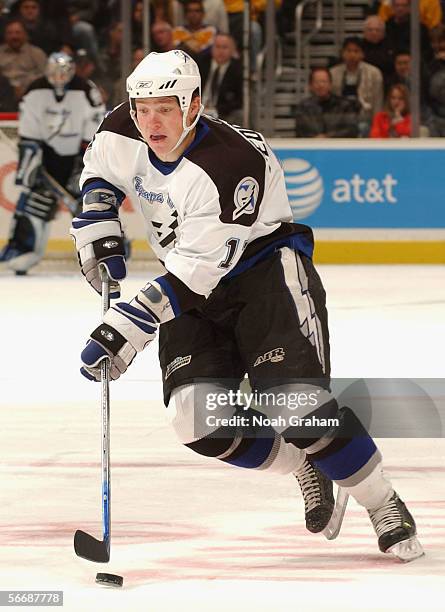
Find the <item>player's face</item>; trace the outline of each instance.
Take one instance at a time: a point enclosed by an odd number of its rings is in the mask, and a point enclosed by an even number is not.
[[[137,119],[142,135],[153,151],[159,158],[165,161],[174,161],[169,154],[175,146],[182,134],[183,130],[183,114],[175,97],[164,97],[149,99],[137,100],[136,105]],[[190,138],[186,138],[182,146],[176,150],[173,156],[176,160],[193,137]],[[195,100],[193,100],[189,113],[189,117],[191,117],[196,106]],[[190,120],[186,123],[190,126]]]

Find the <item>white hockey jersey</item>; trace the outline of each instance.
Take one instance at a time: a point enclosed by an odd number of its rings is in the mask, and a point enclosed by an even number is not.
[[[92,138],[105,113],[105,108],[100,93],[94,83],[75,76],[68,85],[63,98],[57,99],[54,89],[45,77],[40,78],[33,82],[20,103],[19,125],[18,132],[21,138],[36,140],[50,147],[60,156],[70,156],[78,154],[83,141],[89,142]]]
[[[105,118],[84,158],[85,165],[80,181],[84,192],[102,186],[114,189],[119,201],[127,194],[139,207],[146,222],[148,240],[156,255],[168,271],[164,281],[172,290],[169,297],[179,303],[181,312],[197,304],[196,296],[207,297],[222,278],[238,273],[253,264],[268,250],[274,250],[278,244],[292,244],[310,256],[312,252],[312,232],[308,227],[291,223],[292,219],[282,168],[261,134],[233,126],[206,116],[200,119],[194,141],[177,162],[161,162],[142,139],[129,114],[129,104],[125,103],[115,109]]]

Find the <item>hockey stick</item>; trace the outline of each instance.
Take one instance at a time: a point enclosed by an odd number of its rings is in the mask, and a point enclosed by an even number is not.
[[[109,423],[110,419],[109,370],[109,359],[104,359],[101,363],[101,399],[102,421],[102,512],[103,540],[98,540],[89,534],[81,530],[76,530],[74,538],[74,548],[77,555],[88,560],[105,564],[110,558],[110,519],[111,497],[110,452],[110,436]],[[109,279],[105,268],[101,266],[102,290],[102,315],[106,313],[110,306]]]
[[[45,168],[41,167],[40,171],[43,177],[46,187],[52,191],[55,196],[60,199],[74,217],[77,215],[78,204],[75,198],[52,176],[48,172]],[[0,140],[4,142],[14,153],[18,154],[18,148],[15,142],[13,141],[0,129]]]

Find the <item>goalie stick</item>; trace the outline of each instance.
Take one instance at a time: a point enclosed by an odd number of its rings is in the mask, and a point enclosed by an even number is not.
[[[110,558],[110,542],[111,532],[110,527],[111,489],[110,458],[110,438],[109,423],[110,419],[109,370],[109,359],[104,359],[101,363],[101,397],[102,431],[102,513],[103,539],[99,540],[82,530],[76,530],[74,538],[74,548],[77,555],[88,560],[105,564]],[[110,306],[109,279],[105,268],[101,265],[102,293],[102,316],[106,313]]]
[[[78,202],[54,177],[50,175],[46,169],[42,167],[40,170],[46,186],[58,199],[62,201],[74,218],[78,211]],[[8,137],[0,127],[0,138],[14,153],[18,154],[18,148],[15,142]]]

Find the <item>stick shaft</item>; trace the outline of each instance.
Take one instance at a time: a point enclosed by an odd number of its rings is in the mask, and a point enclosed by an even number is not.
[[[109,426],[110,418],[110,400],[109,385],[110,381],[109,370],[109,360],[107,358],[101,362],[101,401],[102,423],[102,508],[103,530],[104,540],[110,542],[111,506],[111,485],[110,462],[110,430]],[[105,269],[101,266],[102,292],[102,298],[101,302],[102,316],[106,313],[110,306],[109,287],[109,279]]]

